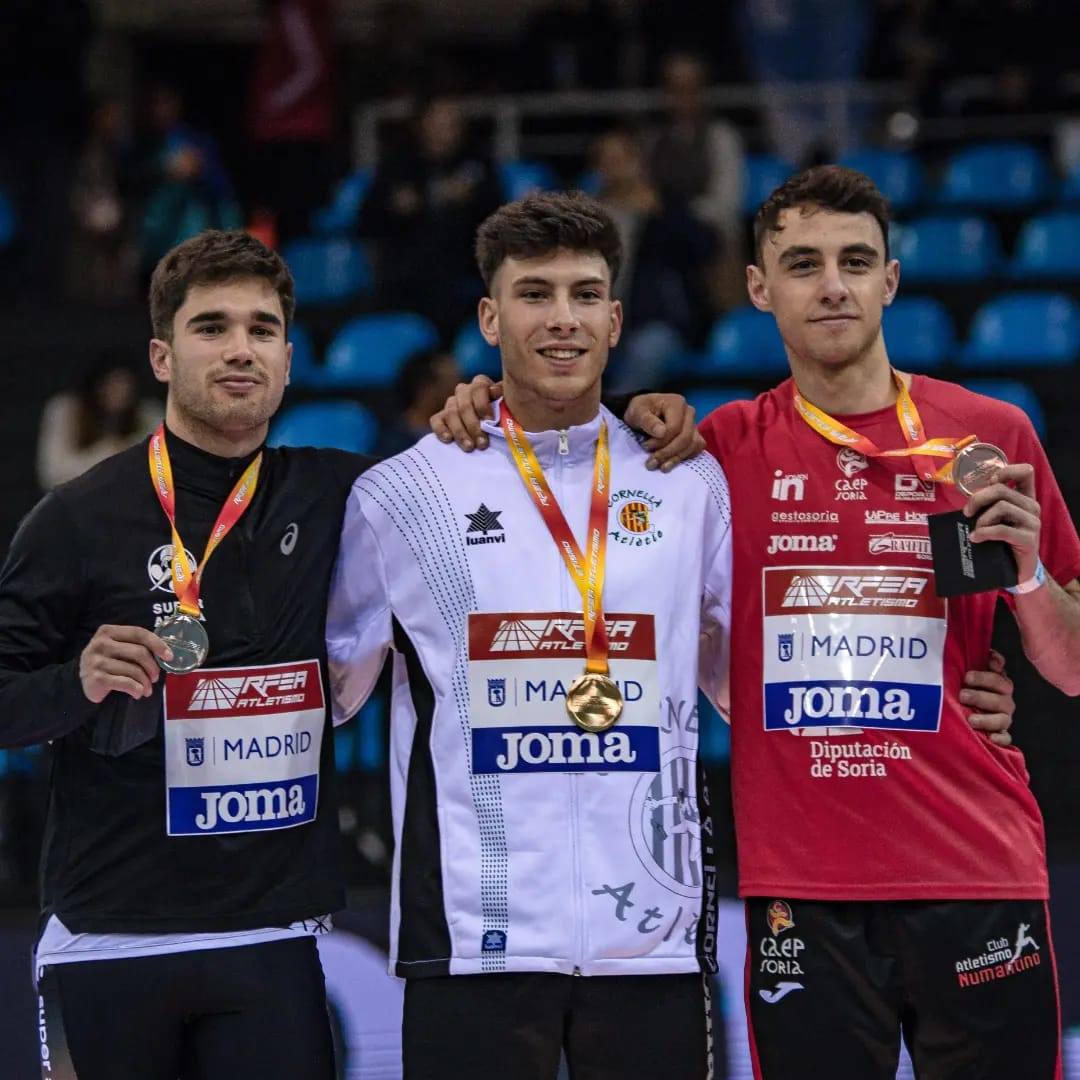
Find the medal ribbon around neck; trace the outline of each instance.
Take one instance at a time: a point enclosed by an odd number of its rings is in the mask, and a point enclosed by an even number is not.
[[[856,432],[804,399],[796,388],[794,394],[794,404],[802,419],[815,431],[834,444],[851,447],[868,458],[881,457],[910,457],[917,472],[924,481],[951,483],[952,462],[959,450],[976,440],[976,435],[969,435],[958,439],[941,437],[928,440],[917,408],[903,379],[895,369],[890,369],[898,394],[896,404],[897,417],[907,446],[903,449],[882,450],[867,437]],[[920,458],[948,458],[946,462],[939,466]]]
[[[233,488],[220,511],[207,543],[202,559],[196,569],[191,566],[176,524],[175,513],[175,490],[169,456],[166,444],[164,425],[160,425],[149,441],[149,467],[152,481],[160,503],[171,527],[173,548],[172,571],[173,587],[181,612],[199,620],[201,616],[198,600],[201,577],[212,554],[250,505],[256,490],[262,458],[261,451],[247,467]]]
[[[583,554],[547,481],[526,434],[503,401],[500,411],[500,424],[509,444],[513,459],[525,486],[548,529],[581,596],[586,650],[586,672],[608,675],[608,643],[602,608],[606,555],[607,523],[607,493],[610,475],[610,456],[607,426],[602,420],[596,450],[587,531],[587,557]]]

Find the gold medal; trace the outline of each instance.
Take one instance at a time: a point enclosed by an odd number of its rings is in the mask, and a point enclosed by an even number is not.
[[[587,671],[573,681],[567,692],[566,701],[567,712],[577,725],[587,732],[598,733],[606,731],[616,723],[623,709],[623,697],[616,683],[609,676],[596,672]]]

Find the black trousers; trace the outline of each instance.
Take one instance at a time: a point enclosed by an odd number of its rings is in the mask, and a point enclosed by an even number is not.
[[[43,968],[39,980],[39,1032],[42,1048],[42,1077],[57,1080],[229,1080],[250,1077],[262,1080],[335,1080],[334,1055],[321,966],[314,938],[308,937],[275,942],[137,958],[64,963]]]
[[[406,985],[403,1034],[404,1080],[555,1080],[563,1050],[572,1080],[700,1080],[712,1076],[709,986],[702,974],[585,977],[556,974],[508,973],[410,979]]]
[[[1059,1013],[1055,967],[1045,901],[835,902],[755,898],[747,900],[747,1008],[756,1080],[804,1080],[821,1075],[834,1080],[895,1080],[901,1033],[919,1080],[1059,1080],[1061,1074]]]

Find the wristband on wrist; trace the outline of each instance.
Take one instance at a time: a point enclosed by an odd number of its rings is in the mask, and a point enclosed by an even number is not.
[[[1007,588],[1008,592],[1014,595],[1023,595],[1034,591],[1043,586],[1046,580],[1046,572],[1040,558],[1039,558],[1032,576],[1025,581],[1013,586]]]

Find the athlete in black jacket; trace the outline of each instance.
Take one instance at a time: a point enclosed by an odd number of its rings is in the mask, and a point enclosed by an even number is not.
[[[144,442],[47,495],[20,525],[0,579],[0,747],[52,740],[52,783],[42,870],[43,911],[38,980],[47,1032],[42,1075],[93,1080],[251,1077],[302,1080],[334,1076],[324,985],[313,936],[344,901],[338,863],[332,739],[326,720],[325,604],[347,490],[368,460],[338,451],[263,447],[287,380],[293,281],[280,258],[244,233],[204,233],[167,254],[153,275],[151,366],[168,388],[164,455],[171,465],[176,525],[190,564],[203,568],[197,599],[180,584],[179,595],[203,614],[210,654],[195,672],[165,676],[157,664],[169,651],[153,630],[176,613],[172,529],[159,495],[161,472]],[[223,506],[225,524],[236,519],[208,560],[203,552]],[[238,493],[236,483],[261,452],[257,480]]]

